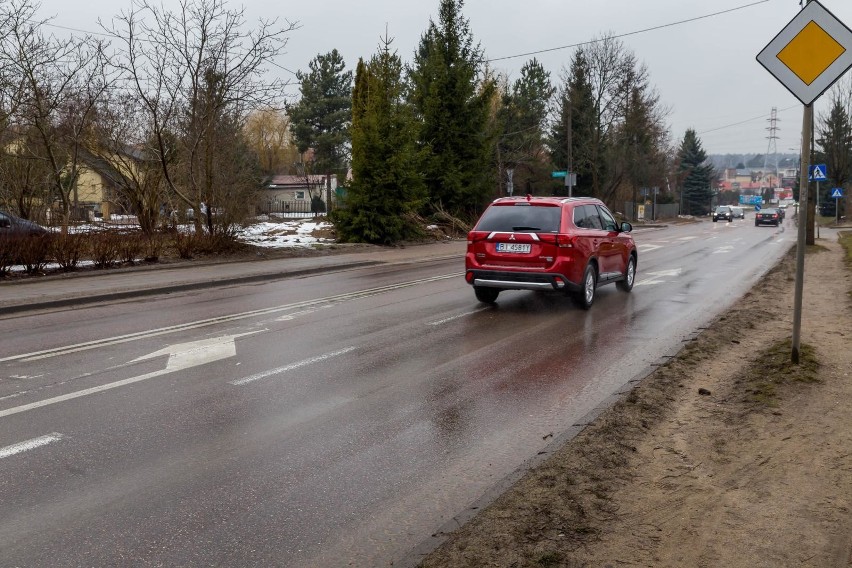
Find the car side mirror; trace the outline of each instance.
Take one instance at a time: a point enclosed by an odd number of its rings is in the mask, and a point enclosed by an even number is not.
[[[0,228],[7,228],[11,227],[11,221],[7,218],[0,218]]]
[[[632,226],[629,222],[622,222],[620,228],[621,232],[632,232],[633,227]]]

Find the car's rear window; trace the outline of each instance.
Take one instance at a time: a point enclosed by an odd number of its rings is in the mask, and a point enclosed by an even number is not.
[[[536,206],[525,204],[521,205],[494,205],[488,208],[478,222],[475,230],[484,231],[515,232],[543,232],[554,233],[559,232],[561,212],[561,208],[556,206]]]

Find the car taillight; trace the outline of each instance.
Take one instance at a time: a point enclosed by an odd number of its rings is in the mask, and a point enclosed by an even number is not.
[[[473,272],[467,272],[465,276],[466,281],[468,284],[472,284],[474,279],[474,275]]]
[[[558,234],[548,233],[541,233],[537,235],[539,239],[542,243],[551,244],[558,244],[559,238]]]
[[[467,244],[471,245],[479,241],[486,239],[488,235],[488,233],[480,231],[469,231],[467,239]]]
[[[562,235],[557,237],[557,244],[559,248],[573,248],[573,237]]]

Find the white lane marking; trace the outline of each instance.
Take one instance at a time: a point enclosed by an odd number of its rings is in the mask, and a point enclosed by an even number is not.
[[[302,367],[327,360],[350,352],[356,349],[355,347],[348,347],[343,349],[317,356],[274,369],[269,370],[229,382],[229,384],[236,386],[240,386],[266,378],[275,375],[280,374]]]
[[[449,317],[444,319],[428,323],[427,325],[434,326],[440,325],[452,321],[469,316],[492,308],[484,307],[479,309],[454,316]]]
[[[62,439],[62,434],[54,432],[50,434],[22,442],[1,448],[0,449],[0,459],[44,446]]]
[[[234,340],[238,338],[259,332],[255,331],[241,334],[224,336],[210,339],[173,345],[135,359],[127,364],[114,367],[119,368],[138,362],[151,359],[165,355],[170,355],[165,369],[74,392],[0,411],[0,418],[14,414],[105,391],[215,361],[235,356],[236,350]]]
[[[649,272],[645,273],[652,278],[638,282],[636,282],[634,286],[645,286],[658,284],[667,282],[662,278],[677,277],[682,273],[682,268],[677,268],[668,270]]]
[[[4,410],[0,410],[0,418],[69,400],[98,393],[163,375],[171,373],[170,368],[161,370],[130,378],[67,394],[11,408]]]
[[[696,239],[700,237],[696,236],[685,236],[687,237],[682,237],[677,240],[683,241],[686,241]]]
[[[711,254],[720,254],[729,253],[733,251],[735,247],[731,246],[723,246],[718,248]]]
[[[637,247],[640,252],[649,252],[657,249],[662,248],[662,245],[641,244]]]
[[[23,361],[28,362],[102,347],[130,342],[140,339],[153,337],[183,331],[270,314],[335,302],[364,298],[425,283],[460,277],[464,273],[458,272],[390,285],[289,304],[201,320],[195,322],[128,334],[107,339],[101,339],[63,347],[0,358],[0,362],[17,361]]]

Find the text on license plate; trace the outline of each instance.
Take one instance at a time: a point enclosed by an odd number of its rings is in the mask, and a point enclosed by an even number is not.
[[[528,244],[512,243],[497,243],[497,252],[524,253],[529,253],[531,250],[531,245],[527,243]]]

